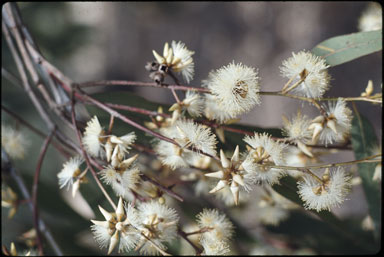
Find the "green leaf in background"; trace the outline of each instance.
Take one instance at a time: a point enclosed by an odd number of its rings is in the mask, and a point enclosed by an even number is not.
[[[348,242],[354,246],[352,251],[352,247],[347,251],[351,251],[355,254],[369,253],[371,254],[377,252],[378,249],[375,249],[374,245],[372,245],[369,237],[358,227],[352,227],[344,221],[341,220],[337,217],[331,212],[327,211],[322,211],[318,212],[314,210],[310,210],[310,212],[318,217],[322,221],[322,225],[325,230],[332,231],[333,238],[328,238],[332,241],[342,242],[340,241]],[[292,176],[286,176],[280,179],[280,184],[276,184],[272,186],[274,190],[283,196],[302,207],[303,203],[298,194],[297,182]],[[321,248],[327,247],[320,245],[323,244],[319,241],[318,243],[321,249],[326,252],[326,250]],[[311,226],[306,226],[306,228],[314,233]],[[329,232],[326,236],[330,237]],[[347,250],[347,247],[342,249]]]
[[[318,56],[325,58],[327,64],[331,66],[335,66],[352,60],[381,50],[382,48],[382,30],[378,30],[376,31],[372,31],[355,33],[333,37],[322,42],[316,46],[312,49],[312,53]]]
[[[362,180],[362,184],[369,208],[369,213],[372,218],[374,225],[374,232],[376,240],[380,240],[381,220],[381,192],[380,183],[372,179],[377,163],[361,163],[357,165],[358,167],[358,172]],[[361,159],[373,155],[373,147],[378,144],[374,129],[368,120],[356,111],[352,122],[351,137],[352,145],[356,159]]]

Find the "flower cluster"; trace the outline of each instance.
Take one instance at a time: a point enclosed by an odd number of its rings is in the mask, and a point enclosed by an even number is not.
[[[319,57],[314,55],[309,52],[302,51],[296,54],[292,53],[293,56],[284,61],[280,69],[282,76],[287,78],[295,84],[289,87],[283,88],[283,92],[291,91],[296,94],[302,96],[313,98],[319,98],[328,90],[329,86],[330,76],[327,71],[328,66],[325,62],[325,60]]]
[[[30,143],[27,139],[24,134],[19,131],[18,131],[11,127],[2,125],[1,128],[1,144],[5,151],[11,158],[16,159],[23,159],[25,155],[26,150]]]
[[[339,167],[339,168],[331,170],[327,169],[323,172],[322,178],[317,180],[312,177],[314,176],[304,176],[302,181],[298,181],[299,194],[301,198],[305,203],[304,207],[308,209],[313,209],[317,211],[326,210],[330,211],[332,207],[339,206],[345,199],[345,197],[349,191],[351,186],[351,177],[343,168]]]
[[[207,95],[206,103],[211,103],[206,106],[206,114],[207,118],[215,119],[222,123],[229,118],[234,118],[248,111],[256,105],[260,104],[259,93],[260,89],[258,71],[253,68],[244,65],[240,63],[236,64],[233,62],[230,64],[210,73],[207,80],[202,81],[204,86],[211,90],[211,95]]]
[[[200,242],[204,249],[203,255],[222,255],[226,254],[230,251],[229,248],[228,243],[233,233],[233,225],[224,214],[220,214],[217,209],[205,209],[197,215],[197,222],[200,229],[207,229],[207,232],[205,232],[201,235]]]
[[[194,51],[191,51],[186,48],[184,43],[180,42],[173,41],[170,48],[168,43],[165,43],[163,51],[163,56],[159,55],[154,49],[153,54],[159,65],[160,63],[159,70],[163,71],[167,69],[171,69],[176,72],[181,72],[186,82],[189,83],[193,79],[194,73],[194,64],[192,56],[194,53]]]

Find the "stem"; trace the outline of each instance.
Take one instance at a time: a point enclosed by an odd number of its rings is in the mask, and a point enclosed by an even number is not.
[[[181,196],[174,192],[170,189],[164,186],[152,179],[146,175],[145,174],[141,174],[143,181],[147,181],[151,183],[160,189],[165,192],[172,197],[182,202],[185,200],[181,197]]]
[[[44,142],[44,143],[41,149],[36,169],[34,177],[34,180],[32,189],[32,193],[33,213],[33,220],[34,226],[36,230],[37,236],[37,242],[39,254],[42,256],[44,255],[43,252],[42,239],[40,230],[38,224],[38,219],[39,221],[38,214],[37,200],[38,182],[39,178],[43,161],[50,142],[54,134],[56,129],[54,128]]]
[[[88,167],[90,170],[97,184],[105,196],[106,198],[114,209],[115,211],[117,208],[116,206],[102,185],[100,181],[97,176],[96,172],[93,168],[90,162],[88,155],[85,150],[82,143],[80,132],[77,127],[77,124],[75,118],[74,99],[74,94],[72,94],[71,108],[71,112],[72,122],[75,128],[75,130],[77,135],[81,150]]]
[[[188,90],[197,92],[210,94],[212,92],[208,88],[204,88],[195,86],[191,86],[172,84],[166,84],[164,83],[160,85],[154,82],[127,81],[123,80],[105,80],[103,81],[95,81],[80,83],[76,85],[82,88],[92,87],[99,86],[129,86],[150,87],[170,89],[185,91],[189,91]],[[382,103],[382,101],[378,100],[382,96],[378,95],[377,96],[365,97],[339,97],[319,98],[315,100],[322,101],[327,101],[338,100],[336,99],[341,98],[347,101],[364,101],[376,103]],[[312,102],[312,98],[310,98],[283,93],[280,91],[273,92],[269,91],[260,91],[259,94],[262,95],[281,96],[296,99],[302,100],[308,102]]]
[[[33,213],[34,207],[31,200],[30,202],[31,197],[29,192],[22,178],[19,174],[17,170],[13,167],[11,162],[6,152],[2,149],[2,170],[8,172],[13,180],[15,181],[26,202],[28,205],[30,209]],[[60,248],[54,239],[48,228],[46,226],[44,221],[40,218],[38,218],[38,220],[39,228],[42,234],[43,234],[57,256],[63,256],[63,254]]]
[[[289,88],[285,90],[283,88],[282,93],[285,94],[290,91],[292,90],[301,84],[305,79],[306,78],[302,78],[299,80],[290,87]]]
[[[92,87],[97,86],[130,86],[149,87],[162,88],[178,90],[184,91],[188,91],[189,90],[204,93],[210,93],[210,90],[206,88],[194,87],[182,85],[173,84],[169,84],[161,83],[163,84],[158,84],[154,82],[142,82],[136,81],[114,80],[106,80],[104,81],[100,81],[88,82],[77,84],[80,88]]]
[[[197,256],[198,256],[202,253],[203,249],[200,248],[191,241],[188,237],[189,234],[190,236],[190,233],[187,233],[182,230],[179,227],[177,231],[177,232],[179,236],[180,236],[190,244],[194,249]]]
[[[378,155],[373,155],[365,158],[363,159],[345,162],[333,163],[321,165],[307,166],[303,167],[283,166],[272,165],[268,165],[268,167],[275,168],[285,169],[290,170],[294,170],[311,169],[330,168],[334,167],[350,165],[361,163],[366,163],[381,162],[381,158],[379,159],[373,159],[382,156],[382,154],[376,154]]]

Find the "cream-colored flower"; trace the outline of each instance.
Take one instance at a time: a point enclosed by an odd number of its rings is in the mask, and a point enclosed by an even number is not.
[[[179,218],[175,210],[165,205],[161,204],[157,201],[151,200],[153,201],[141,203],[138,207],[138,210],[140,222],[141,233],[147,237],[154,243],[162,250],[166,250],[164,243],[170,243],[176,238],[177,234],[177,226]],[[153,244],[143,237],[138,245],[137,249],[140,248],[140,253],[147,255],[153,255],[158,254],[158,250],[153,246]]]
[[[328,90],[329,86],[330,76],[328,73],[327,68],[330,67],[326,64],[325,60],[320,57],[316,56],[309,52],[302,51],[296,54],[292,53],[293,56],[283,61],[282,65],[280,68],[281,75],[291,80],[292,85],[287,87],[283,89],[283,92],[288,92],[290,91],[295,94],[311,98],[319,98]]]
[[[62,169],[57,175],[59,182],[60,188],[62,188],[66,186],[68,186],[68,188],[73,185],[74,180],[81,178],[84,174],[83,175],[80,169],[80,165],[84,162],[84,159],[80,156],[76,156],[71,158],[64,164]]]
[[[160,133],[175,140],[180,146],[164,141],[158,141],[155,146],[154,149],[164,164],[169,166],[173,169],[180,167],[187,167],[189,161],[191,161],[198,156],[204,156],[198,152],[203,152],[212,155],[216,155],[216,143],[217,143],[215,135],[211,132],[210,128],[197,124],[190,120],[177,120],[173,126],[168,128],[162,129]],[[193,153],[192,149],[197,151]]]
[[[274,141],[267,133],[261,134],[255,133],[254,137],[245,136],[243,140],[252,147],[248,147],[248,153],[245,159],[242,164],[242,166],[249,174],[251,180],[255,183],[267,183],[271,185],[277,183],[281,177],[285,174],[284,170],[277,168],[272,168],[268,165],[285,165],[285,158],[283,153],[287,145]]]
[[[180,72],[188,84],[193,78],[194,74],[194,64],[192,56],[195,52],[188,50],[184,43],[180,41],[176,43],[176,41],[172,41],[171,48],[169,47],[168,43],[165,43],[163,52],[163,56],[159,55],[154,49],[153,53],[158,63],[166,65],[169,68],[176,72]]]
[[[98,157],[102,157],[103,149],[102,150],[103,137],[105,133],[99,122],[97,116],[94,116],[91,120],[87,122],[87,124],[82,141],[86,150],[91,156]]]
[[[1,144],[6,153],[12,158],[15,159],[23,159],[25,155],[26,150],[30,143],[25,136],[25,135],[11,127],[3,125],[1,127]]]
[[[111,213],[98,206],[105,219],[105,221],[90,220],[94,225],[91,226],[91,229],[94,235],[94,237],[101,249],[108,247],[108,253],[109,255],[118,244],[118,252],[127,252],[134,248],[138,242],[140,238],[140,233],[138,230],[140,224],[137,211],[129,204],[124,206],[122,198],[120,198],[116,211]]]
[[[236,64],[233,62],[228,65],[221,68],[215,71],[210,72],[208,79],[202,82],[202,85],[210,89],[213,97],[206,98],[206,101],[213,101],[217,104],[219,109],[227,113],[232,118],[233,118],[248,111],[256,105],[260,104],[260,98],[259,93],[260,89],[258,71],[253,68],[244,65],[240,63]]]
[[[364,11],[359,19],[358,28],[361,31],[369,31],[378,30],[382,29],[382,8],[380,4],[372,1]]]
[[[311,122],[312,121],[307,118],[307,116],[301,114],[300,110],[296,116],[289,120],[284,116],[283,117],[283,134],[290,140],[296,143],[299,149],[309,156],[313,157],[312,153],[310,151],[306,145],[306,144],[310,143],[312,135],[311,131],[309,130],[309,126]]]
[[[101,171],[101,178],[106,184],[111,185],[114,191],[117,195],[122,197],[127,200],[130,200],[131,196],[130,189],[135,189],[137,184],[140,179],[140,171],[134,162],[138,156],[136,153],[136,155],[128,159],[121,162],[118,166],[114,167],[110,165]]]
[[[211,177],[219,179],[217,185],[208,193],[215,193],[225,188],[229,188],[232,194],[235,204],[238,205],[239,203],[239,199],[240,187],[247,191],[251,190],[250,189],[251,180],[250,178],[241,165],[241,162],[239,154],[239,147],[237,146],[230,161],[229,159],[228,161],[222,149],[220,152],[221,165],[220,170],[216,171],[217,172],[206,173],[205,176]]]
[[[202,256],[206,256],[215,255],[215,256],[226,255],[230,252],[229,246],[227,242],[220,240],[216,240],[208,238],[203,238],[205,239],[201,240],[201,244],[204,250],[202,253]]]
[[[326,210],[330,211],[332,207],[339,206],[345,199],[351,187],[351,176],[341,167],[339,167],[330,171],[326,169],[321,178],[321,182],[308,175],[303,176],[303,180],[298,182],[299,195],[304,202],[304,207],[307,209],[313,209],[319,212],[322,210]]]
[[[224,123],[232,119],[233,115],[224,108],[226,107],[218,104],[217,104],[215,96],[210,94],[205,94],[205,104],[204,113],[205,117],[211,120],[215,120],[220,123]]]
[[[313,131],[313,135],[312,140],[315,144],[318,140],[326,145],[335,142],[343,142],[350,131],[352,119],[352,111],[348,108],[345,99],[340,98],[336,101],[329,101],[328,106],[325,106],[326,113],[326,117],[321,115],[313,119],[309,129]]]
[[[202,233],[200,241],[201,243],[205,240],[213,240],[227,242],[229,241],[233,233],[234,228],[233,225],[228,218],[224,214],[220,214],[217,209],[202,209],[204,210],[197,215],[197,222],[200,229],[208,229],[207,232]]]

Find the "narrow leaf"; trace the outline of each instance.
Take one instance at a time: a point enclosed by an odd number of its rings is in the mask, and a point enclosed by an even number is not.
[[[316,46],[312,49],[312,53],[318,56],[325,58],[327,64],[331,66],[335,66],[355,59],[378,51],[382,50],[382,30],[378,30],[376,31],[372,31],[355,33],[333,37],[322,42]]]
[[[381,194],[380,185],[377,181],[373,181],[373,176],[375,168],[378,163],[361,163],[357,165],[359,174],[362,180],[362,184],[368,204],[370,214],[374,223],[374,233],[377,239],[380,236],[381,220]],[[377,139],[373,127],[367,119],[357,112],[352,122],[351,137],[352,145],[355,155],[355,159],[362,159],[366,157],[370,156],[374,154],[372,149],[377,143]]]

